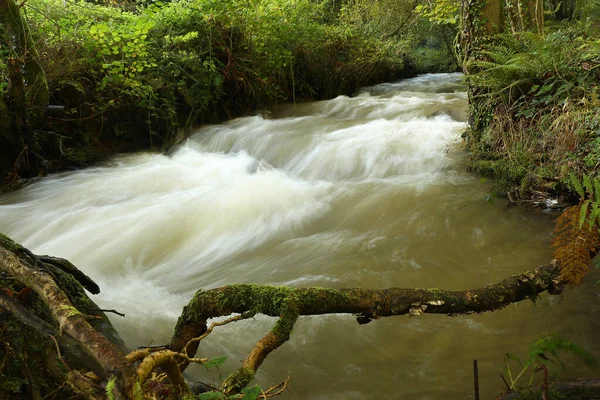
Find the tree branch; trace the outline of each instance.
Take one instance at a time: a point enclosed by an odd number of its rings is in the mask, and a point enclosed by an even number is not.
[[[379,290],[357,288],[340,290],[320,288],[293,288],[243,284],[226,286],[210,290],[199,290],[187,306],[178,320],[170,347],[172,351],[180,352],[185,349],[193,357],[199,344],[192,340],[207,331],[207,319],[250,311],[280,317],[273,329],[258,342],[239,370],[227,379],[224,385],[227,392],[248,384],[267,355],[288,340],[297,316],[342,313],[356,314],[358,323],[366,323],[373,319],[390,316],[407,314],[414,316],[424,313],[446,314],[450,316],[494,311],[513,303],[529,298],[534,298],[540,293],[546,291],[553,294],[559,293],[563,290],[558,265],[554,262],[477,289],[454,291],[435,289],[392,288]]]

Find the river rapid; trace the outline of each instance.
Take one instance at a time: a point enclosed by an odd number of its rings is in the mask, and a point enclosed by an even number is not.
[[[459,136],[465,128],[466,98],[460,75],[437,74],[365,88],[356,96],[280,107],[270,113],[201,128],[168,154],[142,153],[118,157],[102,166],[41,178],[20,191],[0,197],[0,230],[36,253],[67,258],[98,282],[103,293],[93,298],[102,307],[122,311],[127,317],[110,317],[130,347],[168,342],[178,315],[197,289],[240,283],[341,288],[432,287],[458,290],[477,287],[535,267],[550,260],[552,217],[505,206],[504,200],[485,201],[492,183],[466,172],[467,151]],[[558,296],[543,295],[536,304],[526,301],[489,314],[452,317],[437,315],[390,317],[359,326],[351,315],[300,317],[290,341],[269,356],[256,377],[263,388],[291,376],[287,399],[473,399],[472,360],[478,358],[482,399],[494,398],[503,386],[500,376],[506,351],[524,357],[531,342],[545,333],[556,333],[600,355],[597,272],[593,271],[585,286]],[[256,341],[270,329],[275,319],[259,316],[253,321],[242,321],[218,329],[200,346],[201,357],[229,356],[220,375],[234,371]],[[573,358],[564,358],[569,368],[562,378],[593,374]],[[190,377],[217,383],[220,373],[192,367]]]

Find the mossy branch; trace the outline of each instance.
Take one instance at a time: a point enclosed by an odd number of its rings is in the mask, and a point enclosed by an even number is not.
[[[258,368],[270,353],[288,340],[298,317],[302,315],[317,315],[337,313],[355,314],[360,324],[382,317],[408,314],[414,316],[424,313],[446,314],[450,316],[495,311],[515,302],[536,297],[540,292],[559,293],[563,290],[558,266],[553,262],[521,274],[512,276],[497,283],[470,290],[452,291],[437,289],[392,288],[379,290],[357,288],[340,290],[320,288],[291,288],[244,284],[227,286],[210,290],[199,290],[184,310],[178,321],[170,347],[172,351],[180,352],[184,349],[193,357],[199,344],[194,339],[206,332],[208,319],[235,313],[255,312],[279,318],[272,330],[257,343],[239,370],[224,381],[223,390],[227,393],[232,393],[250,383]]]

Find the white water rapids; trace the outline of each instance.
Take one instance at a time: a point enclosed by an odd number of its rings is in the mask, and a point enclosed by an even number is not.
[[[146,153],[118,157],[103,166],[45,177],[17,192],[0,197],[0,230],[37,253],[67,258],[97,281],[103,292],[93,299],[103,307],[124,312],[127,318],[110,317],[130,347],[169,341],[176,318],[197,289],[240,283],[334,287],[438,287],[446,289],[467,289],[491,283],[549,261],[552,220],[548,216],[505,207],[503,201],[485,202],[492,185],[465,171],[466,151],[459,137],[465,126],[466,98],[458,75],[440,74],[366,88],[356,97],[283,106],[271,115],[236,119],[223,124],[204,127],[167,155]],[[483,398],[492,398],[503,385],[499,377],[506,351],[524,356],[530,343],[544,333],[557,333],[599,355],[598,289],[590,281],[588,285],[568,292],[563,298],[544,296],[534,305],[527,301],[492,314],[449,318],[441,315],[384,318],[359,327],[351,315],[301,317],[289,342],[269,356],[259,372],[257,381],[265,388],[291,375],[289,399],[472,399],[472,359],[478,358]],[[256,341],[269,330],[275,319],[259,316],[255,321],[243,321],[218,329],[200,346],[201,357],[229,356],[221,374],[235,370]],[[206,381],[218,381],[218,372],[192,369],[191,374]],[[569,373],[575,376],[591,373],[568,357]]]

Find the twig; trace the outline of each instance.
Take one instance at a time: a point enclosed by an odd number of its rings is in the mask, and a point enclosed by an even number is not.
[[[265,398],[277,396],[283,393],[287,389],[290,378],[289,374],[285,381],[280,383],[279,384],[268,389],[265,394],[263,398]]]
[[[40,399],[42,399],[43,400],[52,396],[52,398],[54,398],[57,392],[64,387],[67,383],[65,380],[60,386],[53,391],[49,393]]]
[[[140,346],[136,349],[167,349],[170,347],[167,345],[158,345],[154,346],[149,345],[145,346]]]
[[[542,399],[544,400],[548,400],[548,369],[546,365],[542,364],[539,367],[539,369],[543,370],[544,376],[543,375],[543,380],[541,388],[542,394]]]
[[[510,386],[503,375],[504,374],[500,374],[500,376],[502,379],[507,388],[507,390],[511,390],[511,387]]]
[[[248,318],[251,316],[246,316],[243,314],[241,314],[230,318],[224,321],[212,323],[205,333],[198,337],[192,339],[184,346],[183,353],[188,356],[187,350],[189,345],[199,342],[205,338],[211,333],[214,328],[218,326],[222,326],[233,322]]]
[[[478,368],[478,363],[476,359],[474,359],[473,362],[474,383],[475,399],[475,400],[479,400],[480,398],[479,387]]]
[[[65,366],[69,371],[70,372],[72,372],[71,368],[69,366],[64,360],[61,353],[59,346],[57,341],[53,335],[48,335],[52,340],[54,343],[56,347],[57,355],[59,359]]]
[[[11,350],[10,344],[6,342],[5,341],[4,345],[7,351],[6,350],[5,355],[3,359],[2,363],[0,366],[0,372],[1,372],[5,365],[6,361],[7,360],[9,351],[7,350]]]
[[[99,312],[108,312],[116,314],[122,317],[125,317],[125,314],[119,312],[113,309],[106,309],[94,308],[89,310],[90,312],[94,311]]]

